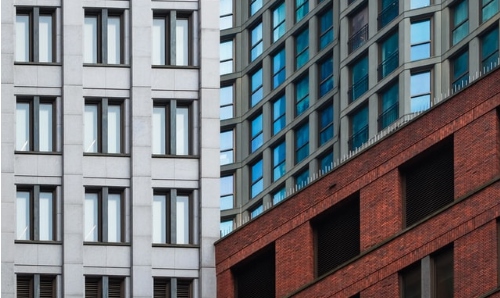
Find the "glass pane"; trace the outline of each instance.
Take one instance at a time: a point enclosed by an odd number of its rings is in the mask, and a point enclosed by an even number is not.
[[[166,228],[167,226],[166,221],[167,215],[166,217],[166,212],[167,208],[166,207],[167,201],[165,195],[154,195],[153,198],[152,212],[153,220],[153,243],[166,243]]]
[[[165,18],[153,18],[152,37],[152,43],[153,41],[152,50],[152,61],[153,65],[165,65],[166,63],[165,59],[166,55],[165,50],[166,52],[165,31]]]
[[[457,79],[468,71],[468,52],[465,52],[456,58],[453,62],[453,80]]]
[[[231,85],[232,86],[221,87],[220,90],[220,103],[221,107],[220,114],[220,119],[222,120],[229,119],[233,117],[233,86]]]
[[[40,192],[39,203],[39,240],[44,241],[49,241],[54,240],[53,237],[53,196],[52,192]]]
[[[231,28],[233,24],[232,25],[233,4],[233,0],[220,0],[220,30],[224,29]]]
[[[404,298],[421,298],[421,277],[420,262],[416,263],[418,264],[413,265],[409,268],[404,270],[402,274],[402,284],[403,282],[402,289]]]
[[[483,6],[482,13],[482,22],[484,22],[486,21],[495,15],[498,11],[498,0],[492,0],[494,1],[488,0],[483,0],[483,5],[488,2],[490,2],[485,6]]]
[[[281,51],[276,54],[273,58],[273,87],[277,87],[278,86],[284,81],[286,76],[285,67],[286,60],[285,57],[285,51],[283,48]]]
[[[52,62],[52,15],[40,15],[39,18],[39,62]]]
[[[259,215],[263,212],[263,205],[260,205],[254,209],[250,212],[250,218],[254,218]]]
[[[282,4],[273,11],[273,29],[274,27],[273,34],[273,41],[275,41],[279,39],[284,34],[286,29],[285,24],[285,13],[286,15],[285,6],[283,2]]]
[[[30,149],[30,103],[17,103],[16,108],[16,151],[29,151]]]
[[[281,201],[285,198],[285,188],[281,188],[280,190],[273,194],[273,205],[274,205]]]
[[[233,221],[231,220],[227,220],[229,221],[221,221],[220,225],[220,229],[221,237],[226,235],[232,231],[233,229]]]
[[[166,116],[165,107],[153,107],[152,126],[153,133],[152,140],[152,146],[153,154],[166,154]]]
[[[228,195],[226,196],[222,196],[220,199],[220,208],[221,210],[225,210],[232,209],[234,206],[234,196],[232,195]]]
[[[53,135],[53,120],[52,116],[53,108],[52,104],[49,103],[45,104],[40,104],[39,109],[39,151],[52,151]]]
[[[16,18],[16,61],[24,62],[28,62],[30,58],[30,27],[29,25],[30,19],[28,15],[17,15]]]
[[[121,105],[109,105],[108,108],[108,148],[108,153],[120,153],[121,151]]]
[[[296,176],[295,181],[298,188],[299,189],[300,189],[307,185],[309,176],[309,171],[307,170]]]
[[[299,115],[306,110],[309,106],[309,78],[307,75],[306,77],[302,79],[297,83],[296,88],[296,102],[297,100],[296,107],[296,114]]]
[[[309,53],[308,48],[309,40],[309,30],[306,30],[303,32],[298,36],[297,35],[296,44],[296,52],[297,56],[296,67],[299,68],[305,64],[309,59]]]
[[[220,73],[221,75],[233,72],[233,41],[231,40],[232,41],[227,41],[220,44]]]
[[[263,164],[262,160],[261,160],[254,164],[251,169],[251,173],[252,183],[256,182],[257,181],[262,178],[263,172],[262,166]]]
[[[468,17],[468,4],[467,0],[464,0],[459,3],[459,4],[455,6],[454,10],[453,19],[453,25],[456,26],[460,24],[465,21]]]
[[[452,37],[453,41],[453,45],[457,43],[467,36],[467,35],[469,32],[469,25],[467,20],[466,22],[462,24],[453,31]]]
[[[273,173],[273,181],[274,181],[278,179],[285,174],[286,170],[285,157],[286,159],[286,148],[285,143],[283,143],[273,149],[273,166],[274,170]]]
[[[422,43],[424,44],[415,45],[411,47],[411,60],[413,61],[428,58],[430,57],[430,52],[431,50],[430,43]]]
[[[220,180],[221,196],[232,194],[233,194],[234,189],[233,188],[233,183],[234,179],[233,175],[231,175],[229,176],[221,177]]]
[[[430,95],[421,95],[423,96],[419,96],[413,97],[411,99],[411,112],[417,112],[427,110],[430,106]]]
[[[188,19],[177,19],[176,26],[176,65],[187,66],[189,62],[189,24]]]
[[[262,80],[262,69],[260,69],[254,73],[251,77],[251,88],[252,92],[251,105],[253,106],[259,102],[262,98],[263,96],[262,89],[262,85],[263,81]]]
[[[333,39],[333,32],[332,28],[333,24],[333,12],[332,10],[328,10],[325,14],[321,16],[320,21],[320,30],[321,34],[320,41],[320,49],[322,49],[326,47]]]
[[[31,236],[30,223],[30,192],[18,191],[17,194],[16,210],[16,214],[17,222],[16,220],[17,228],[17,234],[16,239],[21,240],[29,240]]]
[[[176,110],[176,155],[188,155],[189,153],[189,107],[180,107],[178,106]]]
[[[251,144],[251,151],[253,152],[263,144],[263,134],[262,136],[263,127],[262,114],[252,120],[251,125],[251,135],[252,139]]]
[[[410,8],[413,9],[429,6],[430,4],[430,0],[411,0]]]
[[[296,22],[298,22],[308,13],[309,9],[308,1],[306,0],[296,0]]]
[[[108,59],[107,64],[121,64],[121,34],[120,30],[121,28],[120,24],[121,22],[121,17],[117,16],[109,16],[108,19],[108,30],[107,34],[108,38],[107,42],[108,44]]]
[[[85,196],[85,236],[84,241],[98,241],[98,193],[86,193]]]
[[[108,242],[121,242],[121,194],[108,194]]]
[[[220,161],[221,165],[223,165],[228,164],[233,162],[233,148],[234,144],[233,139],[233,130],[229,131],[221,132],[220,137]]]
[[[98,152],[98,105],[85,105],[84,126],[85,135],[84,146],[84,152]]]
[[[250,10],[250,14],[252,15],[256,13],[262,6],[262,0],[252,0]]]
[[[499,39],[498,32],[498,28],[496,28],[485,35],[482,39],[482,60],[483,60],[495,52],[498,51],[498,37]]]
[[[97,25],[98,21],[97,16],[86,16],[84,26],[84,63],[97,63],[97,46],[98,42],[97,31]]]
[[[352,73],[352,83],[356,83],[364,78],[368,73],[368,60],[366,56],[365,56],[358,62],[353,66]]]
[[[189,244],[190,226],[189,221],[190,223],[189,214],[189,196],[177,196],[176,201],[176,244]]]
[[[330,153],[321,159],[320,163],[320,167],[323,172],[325,172],[330,171],[333,167],[333,153]]]
[[[285,114],[286,104],[285,97],[283,96],[274,102],[273,107],[273,135],[277,133],[283,129],[285,127],[286,123],[286,119]]]

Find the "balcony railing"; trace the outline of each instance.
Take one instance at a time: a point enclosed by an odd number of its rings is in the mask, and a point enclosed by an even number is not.
[[[380,115],[378,119],[378,126],[380,132],[382,130],[391,124],[399,118],[399,104],[397,101],[395,104],[390,107],[381,114]]]
[[[351,52],[365,44],[368,39],[368,24],[364,26],[359,30],[353,34],[351,36],[348,41],[349,52]]]
[[[351,103],[358,98],[368,90],[368,75],[366,75],[360,79],[351,86],[348,91],[348,95],[349,103]]]
[[[348,144],[350,150],[354,150],[359,147],[368,140],[368,125],[366,125],[349,137]]]
[[[379,80],[385,77],[397,68],[399,63],[399,53],[397,49],[396,51],[379,64],[378,71],[378,76]]]
[[[379,13],[378,20],[378,29],[382,28],[388,24],[399,15],[399,0],[393,0],[388,6]]]

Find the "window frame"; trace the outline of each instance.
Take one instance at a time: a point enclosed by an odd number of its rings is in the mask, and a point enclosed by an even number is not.
[[[451,69],[452,71],[450,72],[451,76],[451,88],[456,91],[460,90],[468,85],[469,81],[468,75],[470,70],[469,67],[469,51],[467,47],[466,49],[459,51],[455,56],[451,57]],[[465,72],[460,73],[458,77],[456,77],[455,73],[456,65],[457,61],[464,55],[466,55],[466,62],[467,67]]]
[[[87,232],[87,220],[90,220],[89,215],[85,213],[84,222],[84,228],[85,232],[84,240],[84,244],[104,244],[108,245],[113,244],[123,244],[128,243],[126,227],[126,206],[127,206],[125,193],[125,189],[121,188],[101,187],[85,187],[85,204],[87,200],[87,194],[97,194],[97,213],[91,216],[97,216],[97,240],[86,240],[91,231]],[[107,221],[109,212],[108,205],[109,195],[120,195],[120,233],[120,237],[119,241],[108,241],[108,235],[109,230],[108,228],[109,222]],[[87,208],[84,205],[85,212]]]
[[[305,122],[301,123],[298,127],[294,129],[295,140],[294,145],[295,160],[295,164],[298,164],[303,161],[307,159],[310,154],[310,150],[309,145],[310,144],[309,131],[310,129],[308,120]],[[305,152],[305,156],[302,156],[303,152]],[[304,137],[305,138],[301,138],[301,136]]]
[[[318,121],[318,126],[319,130],[318,135],[318,145],[321,146],[327,143],[334,137],[334,123],[333,104],[329,104],[322,107],[318,110],[319,114]],[[322,117],[326,113],[331,113],[331,117],[331,121],[327,122],[328,123],[323,123],[324,118]],[[322,138],[325,134],[327,135],[327,139],[323,140]],[[327,120],[330,120],[330,118],[327,118]]]
[[[335,86],[334,79],[334,73],[333,56],[331,55],[327,55],[327,57],[318,62],[319,80],[320,78],[318,94],[319,98],[320,98],[326,95],[332,90],[333,90]],[[328,64],[331,64],[332,67],[327,69],[331,69],[331,72],[327,72],[323,73],[325,69],[324,67],[327,67]],[[322,88],[326,86],[325,90]],[[331,84],[331,87],[328,86]]]
[[[481,69],[483,73],[486,73],[498,66],[499,54],[499,27],[493,27],[480,36],[480,40],[481,56],[480,54],[481,62]],[[493,44],[497,45],[495,50],[489,53],[485,53],[488,55],[484,57],[485,42],[490,35],[497,37]],[[489,60],[492,67],[490,67],[486,64]],[[496,55],[496,60],[490,61],[491,58],[495,58]],[[496,63],[492,62],[496,61]]]
[[[416,19],[411,21],[410,26],[410,61],[414,61],[431,58],[433,54],[432,41],[433,34],[432,33],[433,26],[432,19],[431,17],[425,17],[427,18]],[[429,25],[429,40],[420,40],[414,43],[412,42],[411,37],[412,36],[411,31],[411,26],[415,24],[423,23],[428,21]],[[415,59],[412,55],[412,51],[414,48],[429,44],[429,55],[424,57],[417,56]]]
[[[281,131],[286,127],[286,98],[285,94],[280,94],[277,99],[272,102],[273,118],[273,125],[272,134],[275,135],[279,133]]]
[[[124,18],[125,10],[119,10],[104,8],[102,9],[85,9],[84,16],[84,30],[83,34],[84,44],[86,44],[85,21],[89,18],[96,18],[96,26],[95,28],[96,32],[95,41],[94,36],[90,37],[95,44],[95,49],[91,49],[96,52],[95,61],[86,61],[86,57],[87,53],[84,47],[83,55],[84,65],[95,65],[108,66],[125,65],[125,29],[126,27],[124,23],[125,17]],[[120,41],[119,48],[119,63],[109,63],[110,58],[108,54],[110,50],[108,42],[108,21],[110,17],[119,17],[120,23],[120,28],[119,37]]]
[[[309,27],[306,26],[303,30],[295,36],[295,69],[297,70],[304,66],[309,60]],[[302,39],[306,39],[304,44],[301,43]]]
[[[426,70],[422,70],[416,71],[411,73],[410,78],[410,111],[413,112],[419,112],[428,109],[432,103],[433,79],[433,73],[431,69],[424,69]],[[419,93],[413,94],[411,88],[413,86],[412,82],[412,78],[415,76],[421,75],[426,73],[429,73],[429,91],[425,93]],[[428,104],[422,109],[413,109],[413,99],[416,98],[422,97],[424,96],[428,96],[429,98]],[[419,86],[423,86],[421,85],[419,84]]]
[[[334,39],[333,23],[333,9],[329,8],[331,9],[326,10],[319,15],[318,28],[319,35],[318,42],[319,42],[318,47],[320,51],[324,49],[330,44],[332,43]],[[327,23],[325,24],[330,25],[323,30],[322,31],[323,20],[328,20],[332,23]],[[326,43],[322,43],[325,41],[326,39]]]
[[[159,296],[168,297],[179,297],[179,289],[180,288],[187,292],[180,293],[181,297],[192,298],[193,296],[193,279],[189,278],[167,277],[157,276],[153,276],[153,296],[155,297]],[[158,289],[159,286],[163,286],[165,289]],[[188,287],[184,288],[186,284]],[[157,292],[162,291],[159,293]]]
[[[250,40],[250,62],[251,62],[255,61],[258,57],[262,55],[263,51],[263,25],[262,21],[258,20],[260,21],[252,27],[251,27],[249,36]],[[254,39],[255,36],[255,41]]]
[[[85,297],[90,296],[92,293],[88,293],[88,287],[95,282],[96,286],[96,291],[98,296],[107,297],[110,295],[110,288],[114,289],[114,287],[110,286],[110,281],[113,282],[120,281],[120,286],[119,290],[120,294],[120,297],[125,297],[125,290],[126,276],[108,276],[88,275],[84,275],[85,278],[84,283],[84,287]],[[108,293],[102,293],[107,289]]]
[[[272,148],[272,153],[273,171],[272,178],[273,182],[274,182],[278,180],[286,174],[286,143],[285,141],[281,141],[281,142]]]
[[[234,41],[233,39],[229,39],[220,42],[220,71],[220,75],[224,75],[229,74],[234,72],[234,58],[235,54],[234,47]],[[223,48],[223,44],[229,44],[230,42],[231,50],[231,56],[224,56],[224,54],[222,50]]]
[[[251,184],[250,191],[250,198],[253,199],[264,190],[264,182],[263,178],[264,166],[263,160],[264,159],[260,158],[254,162],[250,165],[250,186]],[[254,193],[254,187],[258,189]],[[257,175],[254,176],[254,170]],[[260,171],[260,175],[258,175],[259,173]]]
[[[165,123],[160,123],[160,125],[165,127],[158,127],[158,131],[164,130],[165,135],[163,136],[165,143],[161,141],[158,145],[166,151],[164,152],[155,152],[156,149],[152,147],[152,156],[188,156],[193,155],[193,131],[194,121],[192,113],[193,113],[193,102],[188,100],[164,99],[155,99],[153,102],[153,114],[156,108],[159,111],[163,110],[165,117]],[[181,140],[187,140],[187,154],[180,154],[177,147],[179,130],[177,127],[178,115],[179,117],[178,111],[182,109],[187,109],[187,128],[183,130],[184,134],[182,136]],[[155,123],[152,123],[152,132],[155,133]],[[153,134],[152,139],[156,136]]]
[[[271,12],[272,14],[272,41],[275,42],[278,40],[285,34],[286,30],[286,10],[285,1],[282,1],[273,8]],[[283,11],[283,17],[281,20],[280,13],[282,9]]]
[[[263,115],[264,114],[260,113],[254,117],[250,120],[250,153],[252,153],[258,150],[264,143],[264,120]],[[254,129],[255,126],[255,131]]]
[[[16,32],[15,43],[16,50],[14,57],[15,63],[31,63],[50,64],[57,63],[57,47],[56,43],[57,35],[56,12],[56,7],[42,7],[37,6],[33,7],[20,7],[16,8],[16,17],[14,26],[17,28],[17,16],[28,16],[28,26],[27,30],[28,36],[23,36],[25,43],[27,40],[27,61],[18,60],[18,40],[20,32]],[[50,61],[40,61],[40,42],[41,34],[39,29],[40,27],[40,16],[50,16],[51,20],[51,26],[50,30],[51,34],[51,40],[46,43],[51,46],[47,53],[50,53]]]
[[[57,285],[58,275],[54,274],[46,274],[44,273],[40,274],[36,274],[16,273],[16,291],[18,296],[35,296],[34,293],[38,293],[38,297],[39,296],[47,297],[47,291],[51,292],[51,297],[57,297]],[[46,284],[48,280],[51,284],[49,289],[44,288]],[[27,286],[27,288],[20,288],[23,286]],[[27,291],[29,293],[24,293]],[[28,282],[28,284],[25,283]]]
[[[230,159],[228,156],[228,162],[223,162],[222,158],[221,161],[221,165],[225,165],[234,163],[235,140],[234,136],[236,134],[235,133],[234,129],[224,130],[220,132],[220,138],[221,142],[220,147],[220,155],[221,159],[224,155],[230,154]],[[224,138],[223,134],[228,134],[230,133],[231,135],[231,145],[232,146],[228,147],[223,146],[222,141]]]
[[[220,88],[220,116],[221,120],[225,120],[234,118],[234,84],[230,84],[226,85],[222,85]],[[224,111],[229,111],[230,109],[230,116],[227,116],[224,114],[229,113]],[[231,90],[227,92],[229,93],[222,92],[225,90]],[[224,96],[224,95],[228,95],[227,98]],[[230,98],[230,101],[226,99]]]
[[[165,42],[164,47],[165,51],[163,59],[166,62],[158,64],[153,62],[154,57],[152,52],[152,67],[159,67],[165,66],[172,67],[194,67],[193,38],[193,33],[194,29],[192,12],[186,11],[178,11],[173,10],[169,11],[153,11],[153,19],[160,19],[164,20],[164,27],[165,35],[164,40]],[[176,43],[177,37],[177,30],[178,20],[185,20],[187,23],[187,40],[182,45],[186,47],[185,52],[187,52],[186,63],[179,63],[177,56],[177,52],[183,52],[179,50],[180,43]],[[173,44],[176,46],[171,46]]]
[[[451,45],[453,46],[457,44],[461,41],[468,35],[470,31],[469,24],[469,4],[468,0],[459,0],[454,3],[451,9],[452,10],[451,17],[451,27],[450,25],[451,31],[450,37],[451,39]],[[456,23],[457,15],[457,8],[462,5],[465,5],[465,10],[467,13],[465,18],[458,23]],[[466,30],[466,34],[461,37],[455,38],[455,33],[464,28],[468,29]]]
[[[286,51],[285,47],[281,47],[283,48],[279,49],[271,56],[272,60],[272,70],[273,89],[275,89],[284,83],[286,79]]]

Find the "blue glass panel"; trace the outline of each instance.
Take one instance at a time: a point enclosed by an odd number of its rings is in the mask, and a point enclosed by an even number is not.
[[[286,191],[285,193],[285,188],[281,188],[281,189],[274,193],[273,196],[273,205],[277,204],[278,203],[284,199],[285,197]]]
[[[328,10],[327,12],[320,17],[320,50],[324,48],[330,43],[333,41],[333,12],[332,10]]]
[[[308,182],[309,175],[309,171],[307,170],[301,173],[295,178],[298,189],[300,189],[306,186]]]
[[[323,157],[320,162],[320,169],[324,172],[326,172],[332,169],[333,167],[333,153],[329,153],[329,154]]]

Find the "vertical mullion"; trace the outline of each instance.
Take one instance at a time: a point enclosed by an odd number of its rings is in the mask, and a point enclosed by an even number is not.
[[[170,118],[169,120],[170,128],[169,130],[170,154],[174,155],[177,154],[176,149],[176,122],[177,118],[176,116],[177,104],[176,100],[171,100],[169,106],[170,107],[169,114]]]
[[[33,25],[33,33],[31,37],[33,48],[33,61],[35,62],[39,62],[39,7],[34,7],[33,10],[32,20],[33,22],[32,27]]]
[[[100,27],[101,35],[101,49],[102,59],[101,63],[106,64],[108,63],[108,46],[107,42],[108,38],[108,32],[107,28],[108,24],[108,8],[107,10],[106,8],[102,10],[101,17],[101,29]]]
[[[101,144],[101,152],[104,153],[108,153],[108,100],[107,98],[103,98],[101,102],[101,128],[100,126],[101,134],[100,142]]]
[[[170,297],[177,297],[177,278],[171,278],[170,283]]]
[[[40,275],[38,274],[34,274],[33,279],[33,287],[34,293],[33,297],[35,298],[39,298],[40,296]]]
[[[169,228],[170,236],[170,243],[172,244],[176,244],[177,242],[177,237],[176,233],[177,227],[176,220],[177,222],[177,216],[176,212],[177,208],[176,207],[177,197],[177,193],[176,189],[172,189],[171,191],[170,189],[170,198],[169,196],[170,202],[170,211],[168,215],[170,216],[170,230]]]
[[[34,240],[39,240],[39,212],[39,204],[40,186],[36,184],[33,188],[32,202],[33,206],[33,216],[31,217],[33,229],[33,234],[30,238]]]
[[[176,65],[176,23],[177,19],[176,15],[176,11],[170,11],[169,17],[170,17],[169,35],[170,39],[169,49],[170,57],[169,62],[170,60],[170,65]]]
[[[108,240],[108,192],[108,188],[107,187],[103,187],[101,193],[101,209],[102,229],[101,241],[103,242],[107,242]]]
[[[32,130],[33,139],[32,150],[35,151],[39,151],[39,128],[40,130],[39,123],[39,115],[40,101],[40,97],[38,96],[34,96],[33,101],[33,126],[32,124],[33,132]]]
[[[103,276],[102,279],[102,298],[108,298],[109,296],[109,277],[107,276]]]

